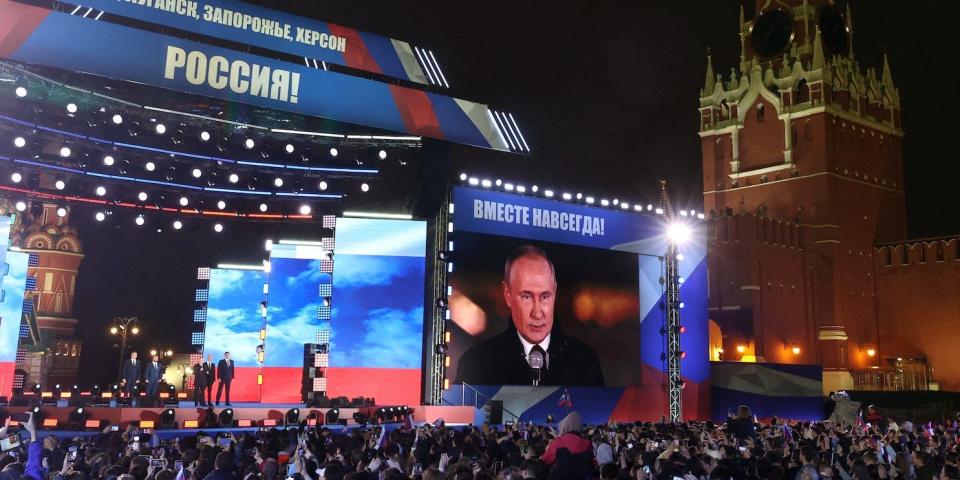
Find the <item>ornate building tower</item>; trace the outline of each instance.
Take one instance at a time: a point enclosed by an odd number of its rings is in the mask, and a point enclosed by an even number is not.
[[[885,56],[880,69],[863,68],[854,55],[851,11],[832,0],[758,0],[756,17],[748,21],[740,11],[741,62],[725,77],[715,73],[709,56],[700,106],[705,211],[714,215],[710,265],[711,317],[722,332],[713,340],[714,359],[823,364],[825,390],[853,387],[851,370],[874,366],[878,334],[873,256],[874,244],[903,239],[906,235],[901,147],[900,98]]]
[[[75,229],[69,225],[69,210],[55,204],[37,202],[30,206],[11,231],[11,244],[31,255],[27,274],[36,280],[36,291],[33,298],[34,306],[34,324],[30,325],[30,337],[21,341],[22,356],[18,355],[18,368],[26,372],[28,382],[71,383],[76,380],[81,344],[75,337],[75,328],[77,321],[73,316],[75,288],[79,266],[84,256]]]

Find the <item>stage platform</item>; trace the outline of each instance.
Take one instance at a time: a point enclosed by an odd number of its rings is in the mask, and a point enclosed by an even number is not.
[[[152,408],[144,408],[124,406],[84,406],[90,420],[99,420],[107,422],[111,425],[119,425],[124,429],[130,422],[153,421],[159,426],[160,414],[169,407],[175,411],[176,422],[182,426],[187,420],[198,420],[202,426],[207,407],[194,407],[191,402],[183,402],[178,406],[168,406]],[[212,407],[216,415],[227,408],[232,408],[234,412],[233,420],[250,420],[254,426],[259,427],[263,420],[275,420],[278,425],[283,425],[283,420],[287,411],[293,408],[299,408],[301,421],[311,416],[317,419],[317,425],[323,425],[329,408],[307,408],[300,404],[270,404],[238,403],[228,407],[224,405]],[[474,422],[476,409],[470,406],[444,406],[419,405],[412,406],[414,422],[422,423],[443,419],[446,424],[468,424]],[[67,423],[69,415],[76,407],[46,405],[40,407],[43,415],[46,419],[56,418],[62,426]],[[359,408],[345,407],[339,409],[339,420],[346,421],[347,426],[356,426],[353,415],[362,410],[367,411],[381,406]],[[26,412],[33,407],[23,406],[12,406],[7,408],[10,413]]]

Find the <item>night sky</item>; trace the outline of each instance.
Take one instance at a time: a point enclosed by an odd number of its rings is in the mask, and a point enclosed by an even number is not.
[[[434,51],[455,96],[487,103],[498,109],[513,112],[535,154],[525,157],[464,147],[427,147],[425,155],[438,151],[450,157],[442,162],[424,161],[388,170],[369,200],[383,208],[401,196],[405,205],[410,205],[421,178],[452,178],[459,171],[613,198],[647,202],[655,200],[657,178],[668,178],[674,205],[701,208],[701,176],[697,100],[703,82],[707,48],[712,49],[715,70],[726,78],[739,59],[737,1],[532,2],[375,1],[287,1],[254,2],[287,11],[407,41]],[[144,331],[139,347],[169,346],[180,352],[187,350],[197,266],[228,262],[248,263],[263,260],[265,238],[317,238],[316,227],[254,223],[232,226],[219,236],[206,227],[194,232],[156,233],[155,229],[119,228],[93,224],[88,215],[73,220],[80,230],[86,254],[77,287],[78,331],[86,342],[81,382],[109,382],[117,361],[106,334],[108,320],[117,315],[140,315]],[[880,69],[885,50],[902,97],[909,234],[915,239],[960,233],[960,209],[955,186],[960,179],[960,164],[956,157],[953,113],[960,59],[955,47],[955,19],[960,17],[960,6],[955,2],[883,2],[852,1],[857,61]],[[754,3],[748,1],[747,16],[751,17]]]

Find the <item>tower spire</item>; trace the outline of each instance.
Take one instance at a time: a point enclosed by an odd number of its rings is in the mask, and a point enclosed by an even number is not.
[[[818,70],[824,68],[824,53],[823,49],[821,36],[819,27],[816,27],[815,34],[813,44],[813,49],[812,70]]]
[[[853,41],[854,33],[851,8],[849,3],[847,3],[846,8],[846,27],[849,39],[848,44],[849,49],[848,54],[849,58],[854,59],[854,45]]]
[[[715,77],[712,65],[712,59],[709,48],[708,50],[707,55],[707,65],[706,69],[703,96],[706,97],[712,94],[715,86]]]
[[[888,60],[887,54],[884,52],[883,59],[882,84],[888,89],[892,89],[894,88],[892,76]]]

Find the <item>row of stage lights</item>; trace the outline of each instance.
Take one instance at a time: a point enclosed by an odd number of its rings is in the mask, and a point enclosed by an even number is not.
[[[540,194],[549,199],[560,199],[570,202],[581,202],[592,206],[598,204],[597,199],[593,196],[577,193],[563,192],[558,195],[556,191],[546,188],[542,189],[535,184],[528,188],[524,185],[505,182],[500,179],[493,180],[474,177],[462,172],[459,176],[460,181],[474,187],[478,186],[486,189],[497,188],[512,193],[525,194],[529,192],[533,194]],[[615,198],[611,200],[602,197],[599,201],[599,205],[603,207],[618,207],[622,210],[632,210],[636,212],[650,212],[660,215],[667,213],[661,208],[648,203],[645,208],[639,203],[631,204]],[[701,220],[705,219],[704,213],[692,209],[688,210],[679,210],[678,214],[682,217],[696,218]]]
[[[108,154],[101,159],[104,166],[111,167],[115,165],[117,161],[114,156]],[[16,136],[13,141],[14,146],[18,148],[24,148],[27,144],[27,140],[21,136]],[[73,152],[70,147],[64,146],[59,149],[59,156],[63,158],[70,158]],[[156,162],[152,161],[146,161],[143,168],[147,172],[155,172],[158,168]],[[235,173],[230,173],[227,178],[229,184],[238,184],[241,180],[240,174]],[[196,179],[202,178],[205,173],[201,168],[194,167],[190,172],[192,177]],[[282,188],[285,182],[282,176],[276,176],[272,182],[273,186],[277,188]],[[326,191],[330,185],[324,179],[317,183],[318,190]],[[363,182],[360,188],[363,193],[369,191],[369,184]],[[98,186],[97,193],[100,197],[106,194],[106,189]],[[15,172],[12,180],[18,184],[21,174]],[[384,150],[380,150],[379,157],[383,159],[387,158],[387,152]],[[331,147],[331,156],[336,157],[337,151],[336,147]],[[65,187],[64,181],[59,179],[57,188],[63,190],[62,183]],[[253,142],[250,138],[247,142]],[[292,144],[287,146],[292,148]]]
[[[328,134],[313,132],[301,132],[316,136],[323,136],[335,138],[379,139],[390,140],[405,140],[410,141],[419,140],[419,137],[373,136],[367,135],[354,135]],[[168,130],[165,124],[157,121],[153,129],[157,135],[165,135]],[[64,106],[67,112],[71,117],[79,112],[79,107],[74,103],[70,102]],[[17,86],[14,91],[17,98],[25,98],[29,93],[25,86]],[[110,117],[113,124],[119,126],[123,124],[125,120],[122,114],[116,113]],[[210,142],[213,138],[208,130],[201,130],[198,137],[202,142]],[[243,145],[248,151],[256,148],[256,141],[249,137],[244,139]],[[285,153],[294,154],[297,148],[291,143],[287,143],[284,148]],[[381,160],[387,160],[388,152],[381,148],[377,153],[377,157]],[[338,158],[339,150],[335,147],[330,147],[328,152],[331,158]],[[22,143],[16,146],[23,147],[26,143],[24,138],[18,137],[17,142]]]

